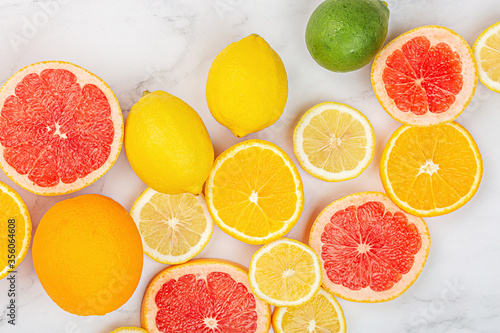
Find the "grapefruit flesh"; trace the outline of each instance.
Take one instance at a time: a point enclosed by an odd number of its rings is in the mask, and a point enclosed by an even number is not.
[[[320,213],[313,226],[310,237],[310,243],[320,256],[324,272],[324,287],[332,293],[349,300],[367,302],[376,302],[389,300],[400,295],[415,281],[423,267],[429,250],[430,242],[429,234],[423,219],[405,213],[392,203],[385,194],[372,192],[353,195],[337,200]]]
[[[21,186],[34,193],[47,195],[73,192],[90,184],[104,174],[115,161],[120,150],[123,131],[123,121],[118,103],[111,90],[106,84],[92,74],[77,66],[62,62],[48,62],[30,65],[16,73],[2,88],[0,92],[1,111],[0,122],[0,164],[8,176]]]
[[[152,281],[148,287],[143,300],[142,315],[142,325],[149,332],[204,332],[208,333],[261,332],[268,332],[270,325],[270,306],[253,295],[249,286],[246,270],[232,263],[220,260],[204,259],[198,259],[181,265],[171,266],[159,273]]]

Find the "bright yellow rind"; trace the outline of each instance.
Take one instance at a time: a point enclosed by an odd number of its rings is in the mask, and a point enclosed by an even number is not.
[[[500,93],[500,22],[497,22],[483,31],[476,40],[472,48],[476,61],[478,65],[479,79],[486,87],[493,91]]]
[[[123,327],[116,329],[109,333],[148,333],[147,331],[141,328],[133,327]]]

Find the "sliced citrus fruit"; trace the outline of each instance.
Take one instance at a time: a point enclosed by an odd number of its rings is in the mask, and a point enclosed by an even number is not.
[[[158,262],[166,264],[178,264],[188,261],[202,251],[209,241],[214,229],[214,223],[206,207],[205,200],[202,195],[196,196],[190,193],[186,193],[173,195],[160,193],[148,187],[136,200],[130,212],[140,232],[143,243],[144,253]]]
[[[346,325],[343,312],[337,300],[330,294],[321,288],[311,301],[305,304],[295,307],[276,307],[272,316],[272,325],[275,333],[300,333],[304,332],[313,333],[321,333],[325,332],[334,333],[346,333]]]
[[[265,245],[255,252],[252,257],[249,269],[249,275],[250,285],[255,295],[270,304],[281,307],[292,306],[297,306],[306,303],[311,300],[318,291],[321,284],[321,268],[318,256],[309,246],[295,240],[282,238],[271,243]]]
[[[258,333],[268,332],[271,324],[271,313],[270,306],[253,295],[249,285],[247,271],[243,266],[227,261],[216,259],[196,259],[180,265],[169,266],[154,277],[148,286],[143,299],[141,313],[141,324],[149,333],[172,332],[208,332],[231,333],[235,332]]]
[[[374,60],[371,75],[372,85],[376,96],[383,108],[396,120],[405,124],[420,125],[425,126],[433,124],[451,121],[460,115],[468,105],[474,94],[477,83],[477,67],[471,49],[465,40],[452,30],[439,26],[423,26],[409,31],[394,39],[381,50]]]
[[[141,328],[133,327],[121,327],[109,333],[148,333],[147,331]]]
[[[298,160],[305,171],[317,178],[327,181],[342,181],[357,177],[365,170],[373,158],[374,154],[375,140],[374,130],[366,117],[359,111],[347,105],[333,102],[324,102],[313,107],[304,114],[295,128],[293,138],[294,151]]]
[[[289,157],[283,150],[274,144],[261,140],[249,140],[237,144],[229,148],[217,157],[210,175],[205,186],[205,191],[208,209],[216,224],[224,231],[238,240],[252,244],[263,244],[279,238],[288,232],[297,222],[302,212],[304,201],[302,182],[298,171]]]
[[[487,87],[491,90],[500,93],[500,22],[497,22],[486,29],[482,32],[473,45],[473,52],[478,65],[479,80]]]
[[[2,231],[0,234],[0,244],[2,244],[0,251],[0,279],[8,275],[10,271],[14,271],[23,260],[28,252],[31,240],[31,232],[32,226],[29,212],[22,198],[10,187],[2,182],[0,182],[0,226]]]
[[[359,302],[381,302],[391,300],[405,292],[415,281],[424,267],[430,248],[430,237],[428,229],[423,219],[406,213],[394,204],[383,192],[363,192],[350,195],[337,200],[326,207],[318,216],[312,226],[309,238],[309,244],[320,257],[323,270],[323,287],[331,293],[347,300]]]
[[[123,135],[123,121],[122,114],[118,101],[108,85],[98,77],[82,68],[70,63],[58,61],[49,61],[32,64],[16,72],[0,89],[0,166],[9,178],[25,189],[34,193],[44,195],[55,195],[74,192],[92,184],[109,170],[116,160],[121,150]]]
[[[482,160],[478,147],[469,132],[462,126],[455,122],[425,127],[415,127],[404,125],[394,132],[387,143],[382,156],[380,166],[380,175],[384,188],[393,201],[402,209],[417,216],[434,216],[446,214],[460,208],[472,198],[478,189],[482,176]]]

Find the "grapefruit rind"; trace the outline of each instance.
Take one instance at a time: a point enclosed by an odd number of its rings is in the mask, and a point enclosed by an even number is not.
[[[339,199],[333,202],[323,209],[315,220],[311,229],[309,237],[309,244],[320,257],[323,273],[323,288],[334,295],[347,300],[355,302],[368,303],[375,303],[389,301],[401,295],[415,282],[422,271],[425,265],[430,249],[431,240],[428,228],[424,220],[419,217],[404,213],[410,223],[412,223],[418,228],[422,242],[421,248],[415,256],[414,262],[410,271],[406,274],[390,289],[381,292],[373,291],[368,287],[355,291],[341,285],[335,284],[330,281],[324,267],[324,261],[321,256],[323,243],[321,241],[321,235],[326,224],[330,222],[330,218],[338,211],[353,205],[357,207],[369,201],[377,201],[383,203],[386,211],[397,211],[402,212],[400,208],[394,204],[386,194],[381,192],[359,192]]]
[[[478,65],[478,69],[479,79],[481,83],[491,90],[500,93],[500,81],[496,81],[491,79],[483,68],[481,63],[480,52],[485,45],[487,39],[494,34],[500,34],[500,22],[497,22],[484,30],[478,37],[473,45],[472,50],[475,58]],[[500,49],[496,50],[500,55]],[[500,60],[498,64],[500,67]]]
[[[335,309],[337,314],[337,318],[339,323],[339,330],[331,333],[346,333],[347,329],[345,318],[343,311],[340,305],[336,299],[329,293],[325,289],[321,288],[315,296],[316,297],[320,295],[324,296]],[[272,326],[275,333],[294,333],[292,332],[287,332],[283,330],[282,325],[283,316],[288,312],[289,307],[276,307],[272,315]],[[300,310],[300,306],[295,308]]]
[[[305,171],[315,177],[322,180],[332,182],[336,182],[348,180],[358,177],[369,165],[373,159],[375,147],[375,134],[372,126],[367,117],[359,111],[345,104],[333,102],[323,102],[311,108],[304,114],[295,128],[293,138],[293,145],[295,154],[300,164]],[[342,113],[347,113],[361,124],[365,130],[367,142],[366,147],[367,152],[363,158],[353,170],[345,170],[339,173],[330,172],[318,167],[311,163],[303,148],[304,140],[304,131],[314,117],[329,109],[335,109]]]
[[[205,200],[202,194],[196,196],[192,195],[196,198],[198,204],[203,210],[206,222],[206,227],[201,235],[199,242],[192,247],[188,252],[180,256],[169,255],[160,253],[157,249],[151,248],[146,242],[143,235],[141,234],[143,245],[144,254],[145,254],[152,259],[160,263],[173,265],[176,264],[180,264],[188,261],[200,253],[208,243],[214,231],[214,224],[206,206]],[[141,220],[140,214],[143,207],[150,201],[153,196],[158,194],[163,195],[169,195],[160,193],[150,188],[146,188],[136,200],[131,208],[130,213],[136,224],[139,231],[141,230],[139,224]]]
[[[384,188],[387,194],[395,204],[408,213],[416,216],[425,217],[432,217],[446,214],[456,210],[463,206],[474,196],[478,189],[481,182],[483,170],[483,164],[481,155],[478,146],[469,132],[461,125],[455,122],[451,122],[446,124],[453,127],[457,130],[467,139],[476,158],[477,164],[477,172],[475,176],[475,181],[469,192],[453,205],[442,208],[435,208],[431,210],[424,210],[416,209],[397,196],[392,186],[387,174],[388,161],[392,150],[399,136],[412,127],[408,125],[402,125],[390,137],[382,154],[379,171],[380,171],[380,177]]]
[[[227,149],[217,157],[210,175],[205,184],[205,192],[206,203],[211,216],[217,226],[231,236],[239,240],[248,244],[263,244],[271,242],[281,237],[290,231],[298,221],[302,212],[304,205],[304,196],[302,180],[296,167],[286,152],[276,145],[270,142],[258,139],[252,139],[237,144]],[[297,202],[295,212],[288,220],[284,221],[283,227],[279,230],[272,233],[265,237],[258,237],[250,236],[238,230],[227,225],[220,217],[213,203],[213,197],[214,179],[217,172],[226,160],[235,156],[238,152],[253,147],[257,147],[270,150],[282,159],[285,165],[293,175],[296,187]]]
[[[9,78],[0,89],[0,110],[4,103],[6,98],[11,95],[15,95],[15,90],[16,86],[26,75],[34,73],[38,74],[44,70],[49,69],[64,69],[69,71],[77,76],[77,82],[82,87],[86,84],[94,84],[103,92],[106,97],[111,109],[110,119],[112,120],[114,128],[114,134],[113,141],[110,146],[111,150],[107,160],[103,165],[86,176],[78,179],[72,183],[66,184],[61,181],[56,185],[51,187],[43,187],[36,184],[28,179],[28,175],[21,175],[5,160],[4,155],[5,148],[0,143],[0,167],[8,177],[21,187],[35,194],[41,195],[50,196],[72,193],[84,188],[93,183],[103,176],[114,164],[121,150],[124,130],[124,125],[122,113],[118,100],[109,86],[100,78],[83,68],[72,63],[61,61],[45,61],[29,65],[21,69]]]
[[[320,289],[322,278],[322,271],[320,263],[320,259],[317,253],[307,245],[293,239],[282,238],[271,243],[266,244],[254,253],[251,260],[248,273],[250,285],[255,296],[268,303],[277,307],[298,306],[304,304],[312,300],[312,299]],[[313,267],[316,278],[309,293],[305,296],[294,301],[288,301],[276,299],[270,297],[261,291],[255,275],[258,269],[257,265],[260,257],[265,253],[269,252],[272,248],[284,243],[298,247],[312,258],[315,266]]]
[[[243,266],[227,260],[219,259],[193,259],[186,263],[179,265],[170,266],[159,272],[151,281],[147,287],[144,295],[141,307],[141,326],[150,333],[162,333],[157,329],[155,321],[158,310],[155,300],[156,295],[166,281],[178,278],[187,274],[195,274],[197,278],[205,277],[212,272],[223,272],[228,274],[238,283],[242,283],[250,293],[251,289],[249,282],[247,269]],[[256,333],[267,333],[271,326],[271,306],[255,297],[256,305],[256,309],[258,316]]]
[[[474,95],[478,79],[478,68],[471,49],[467,42],[462,37],[452,30],[445,27],[434,25],[429,25],[416,28],[406,32],[392,40],[378,53],[373,62],[371,73],[371,81],[374,92],[380,104],[387,113],[394,119],[400,123],[419,126],[426,126],[451,121],[457,118],[466,108]],[[396,50],[410,40],[419,36],[424,36],[428,38],[432,45],[442,42],[446,42],[453,50],[459,54],[463,69],[462,73],[464,80],[464,84],[460,92],[456,96],[456,100],[445,113],[433,113],[429,111],[422,115],[416,115],[409,111],[403,112],[399,110],[392,99],[388,97],[384,85],[382,78],[387,58]]]

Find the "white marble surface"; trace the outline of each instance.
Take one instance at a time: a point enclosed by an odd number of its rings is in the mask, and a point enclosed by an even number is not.
[[[304,182],[306,201],[301,220],[287,236],[303,241],[307,239],[308,230],[317,213],[332,200],[350,193],[369,190],[383,190],[378,173],[378,162],[385,143],[398,124],[383,111],[373,93],[370,81],[370,65],[353,73],[335,74],[322,69],[309,57],[304,40],[305,24],[321,0],[207,0],[103,1],[63,0],[56,2],[0,0],[0,81],[4,81],[17,70],[31,63],[46,60],[63,60],[75,63],[93,72],[105,80],[115,91],[125,115],[144,90],[164,90],[180,97],[196,109],[208,128],[217,154],[239,140],[213,119],[208,110],[205,97],[205,83],[209,67],[216,54],[229,43],[253,33],[262,35],[281,56],[288,72],[290,92],[285,112],[276,125],[248,137],[270,140],[285,149],[294,160],[291,137],[294,126],[301,114],[316,103],[329,100],[346,103],[364,112],[375,127],[377,143],[375,159],[366,171],[356,179],[340,183],[326,183],[312,177],[299,168]],[[431,252],[426,266],[417,282],[402,296],[392,301],[378,304],[360,304],[341,300],[350,333],[377,332],[500,332],[500,290],[498,284],[500,273],[500,155],[498,151],[500,115],[500,95],[489,90],[479,83],[471,105],[458,119],[475,137],[484,159],[484,177],[477,195],[463,208],[445,216],[427,219],[432,239]],[[0,332],[106,333],[122,325],[140,325],[140,304],[147,282],[164,267],[146,256],[141,281],[132,298],[117,311],[101,317],[78,317],[62,311],[46,295],[34,272],[31,255],[29,253],[17,273],[17,326],[7,325],[6,314],[8,282],[4,279],[0,281]],[[429,24],[443,25],[460,33],[471,45],[483,29],[500,20],[499,0],[421,0],[387,0],[391,13],[388,40],[412,28]],[[80,192],[59,197],[39,197],[19,188],[2,173],[0,178],[19,192],[28,205],[35,228],[43,214],[55,203],[66,198],[88,193],[100,193],[112,197],[128,209],[145,186],[134,174],[123,151],[114,167],[100,180]],[[210,243],[198,257],[215,257],[229,259],[248,266],[252,253],[258,248],[235,240],[216,229]]]

